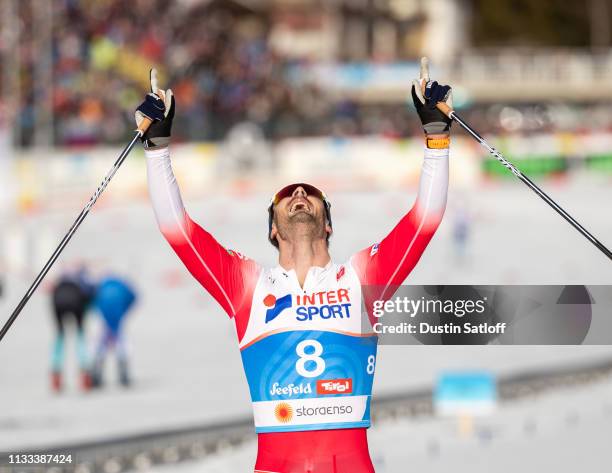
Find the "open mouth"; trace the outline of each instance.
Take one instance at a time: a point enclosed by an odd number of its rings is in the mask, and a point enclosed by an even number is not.
[[[302,197],[298,197],[290,204],[289,211],[289,215],[293,215],[300,212],[304,212],[309,214],[313,213],[311,207],[308,201]]]

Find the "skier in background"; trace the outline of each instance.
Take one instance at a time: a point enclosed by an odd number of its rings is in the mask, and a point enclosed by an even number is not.
[[[455,260],[458,265],[464,265],[467,261],[468,242],[470,234],[471,218],[468,208],[464,205],[459,205],[455,211],[452,221],[453,228],[452,232],[455,252]]]
[[[129,374],[127,354],[123,332],[123,328],[125,317],[136,301],[136,292],[127,281],[117,276],[107,276],[100,281],[95,294],[94,305],[99,311],[104,321],[104,329],[95,356],[92,372],[93,387],[100,387],[103,383],[103,371],[104,361],[108,352],[111,348],[115,349],[118,364],[119,380],[122,386],[127,387],[132,383]]]
[[[95,291],[94,286],[89,279],[87,269],[84,265],[79,265],[75,271],[67,271],[61,275],[52,290],[52,304],[56,322],[56,335],[53,345],[51,359],[51,379],[52,389],[57,392],[61,391],[63,385],[62,374],[64,362],[64,348],[66,327],[69,320],[73,319],[76,325],[77,355],[80,372],[80,385],[83,390],[88,390],[91,386],[84,329],[84,318]]]

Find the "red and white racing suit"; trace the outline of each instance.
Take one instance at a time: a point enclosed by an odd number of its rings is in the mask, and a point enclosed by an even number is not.
[[[445,209],[448,185],[448,149],[426,149],[416,203],[383,240],[356,253],[345,263],[310,268],[302,287],[295,272],[281,267],[262,268],[254,261],[235,251],[227,249],[190,218],[184,207],[176,180],[172,171],[168,148],[146,151],[149,191],[158,224],[164,236],[189,271],[233,319],[252,398],[258,442],[257,472],[290,473],[365,473],[374,471],[368,452],[366,430],[370,423],[370,396],[376,356],[376,338],[369,323],[362,323],[362,286],[369,285],[380,287],[377,298],[387,299],[392,296],[393,288],[403,282],[416,264],[440,223]]]

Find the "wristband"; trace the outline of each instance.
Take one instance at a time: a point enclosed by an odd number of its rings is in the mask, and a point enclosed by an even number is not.
[[[444,149],[449,148],[450,144],[450,139],[451,138],[448,137],[444,138],[426,138],[425,140],[427,148],[434,149]]]

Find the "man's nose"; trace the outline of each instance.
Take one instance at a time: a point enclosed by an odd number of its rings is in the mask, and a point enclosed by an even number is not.
[[[293,191],[292,196],[293,197],[305,197],[308,195],[302,186],[299,186]]]

